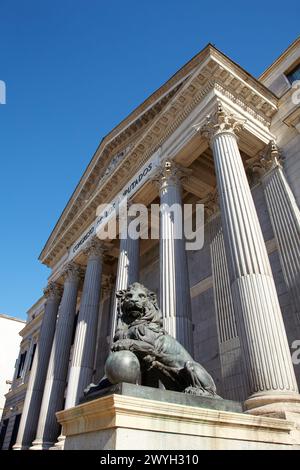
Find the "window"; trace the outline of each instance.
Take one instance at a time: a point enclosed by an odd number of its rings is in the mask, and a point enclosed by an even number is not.
[[[33,346],[33,347],[31,355],[29,367],[29,371],[31,370],[32,366],[35,353],[37,344],[35,343]]]
[[[295,81],[298,80],[300,80],[300,63],[295,67],[288,73],[286,75],[287,78],[291,84]]]
[[[28,351],[24,351],[20,356],[18,368],[17,378],[20,378],[22,374],[24,368],[27,352]]]

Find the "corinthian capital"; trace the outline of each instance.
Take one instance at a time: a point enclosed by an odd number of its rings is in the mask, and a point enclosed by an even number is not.
[[[216,110],[206,117],[205,121],[203,125],[198,124],[193,127],[198,131],[204,136],[211,141],[217,135],[223,133],[231,133],[235,135],[239,133],[244,126],[246,120],[241,119],[225,110],[222,104],[219,100],[217,103]]]
[[[283,158],[282,154],[277,145],[273,140],[271,140],[264,150],[264,151],[260,153],[259,158],[260,163],[263,168],[267,171],[282,166]]]
[[[169,160],[164,160],[158,170],[154,176],[153,180],[157,182],[160,188],[170,185],[180,185],[180,181],[184,178],[188,177],[191,171],[187,168],[182,167],[174,162]]]
[[[272,139],[261,153],[257,155],[246,161],[246,167],[254,183],[258,182],[260,178],[267,174],[272,170],[278,168],[282,168],[283,157],[276,143]]]
[[[65,267],[63,274],[63,276],[64,280],[73,281],[81,280],[83,276],[83,271],[81,267],[75,263],[73,262],[69,262]]]
[[[49,298],[58,299],[61,297],[62,293],[62,287],[58,284],[54,282],[51,281],[43,291],[44,292],[44,296],[48,299]]]
[[[97,237],[93,237],[84,250],[84,253],[89,257],[102,257],[105,250],[105,248],[103,242],[98,239]]]

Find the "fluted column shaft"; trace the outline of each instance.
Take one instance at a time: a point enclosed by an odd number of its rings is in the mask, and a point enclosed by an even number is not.
[[[95,357],[94,366],[95,374],[93,378],[94,383],[97,383],[104,376],[104,365],[110,350],[111,334],[111,315],[114,298],[115,281],[111,275],[103,279],[101,287],[101,295],[98,324]]]
[[[130,285],[135,282],[138,282],[139,278],[139,269],[140,247],[140,238],[135,239],[131,238],[128,233],[128,226],[131,220],[129,215],[127,221],[127,226],[124,227],[120,237],[120,250],[117,269],[115,292],[126,289]],[[111,328],[111,339],[113,339],[115,333],[117,320],[117,310],[118,302],[115,295],[113,304]]]
[[[251,393],[268,392],[297,392],[297,386],[279,303],[265,244],[239,150],[235,133],[238,121],[223,111],[218,110],[215,116],[206,124],[205,131],[210,130],[211,144],[213,152],[220,201],[222,222],[225,242],[225,248],[228,261],[231,265],[232,280],[232,291],[239,334]]]
[[[277,242],[281,265],[286,284],[291,296],[294,308],[296,324],[300,327],[300,211],[286,177],[280,164],[274,161],[274,167],[262,176],[262,181],[268,209],[275,237]]]
[[[183,229],[182,210],[182,202],[180,178],[179,172],[175,165],[167,163],[161,174],[160,183],[160,307],[162,312],[164,327],[168,333],[174,337],[191,353],[193,353],[193,336],[192,327],[190,290],[187,259],[185,247],[185,241]],[[172,210],[169,209],[173,206]]]
[[[45,386],[38,424],[37,434],[33,445],[33,449],[48,448],[56,441],[59,430],[59,426],[56,419],[55,413],[63,408],[64,396],[69,363],[69,359],[76,308],[80,272],[77,266],[72,264],[67,267],[66,275],[63,294],[58,316],[55,334],[52,347]]]
[[[25,449],[31,445],[36,433],[39,415],[43,394],[47,371],[55,329],[58,309],[61,297],[61,288],[54,283],[50,283],[43,293],[47,297],[44,314],[40,330],[39,337],[28,384],[18,434],[14,450]]]
[[[222,389],[223,398],[227,398],[240,401],[245,399],[248,395],[244,378],[241,349],[237,329],[230,280],[226,258],[223,233],[220,217],[215,217],[210,223],[210,248],[212,268],[214,297],[216,314],[222,378],[223,378]]]
[[[87,250],[88,260],[85,275],[83,289],[75,338],[71,366],[69,376],[66,400],[65,409],[77,405],[87,385],[91,383],[93,374],[96,344],[98,319],[101,288],[102,264],[102,257],[103,251],[100,242],[93,241]]]

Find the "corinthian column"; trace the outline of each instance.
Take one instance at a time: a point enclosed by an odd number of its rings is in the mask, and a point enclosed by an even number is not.
[[[178,166],[173,163],[165,162],[159,177],[160,191],[160,305],[163,317],[164,327],[168,333],[177,339],[189,352],[193,353],[193,342],[190,289],[189,280],[187,259],[185,247],[185,241],[183,229],[182,200],[180,179],[183,175]]]
[[[212,269],[215,306],[217,322],[218,337],[222,379],[222,389],[220,392],[224,398],[241,401],[246,399],[248,395],[244,378],[240,340],[238,336],[229,274],[226,259],[223,234],[220,217],[218,216],[212,219],[209,224],[210,228],[210,248]]]
[[[55,329],[58,309],[62,291],[61,287],[55,283],[51,282],[44,291],[44,295],[46,298],[45,309],[39,335],[38,343],[33,362],[25,398],[17,439],[13,449],[16,450],[27,449],[31,444],[35,436],[37,427],[39,414],[42,400],[44,387]]]
[[[123,224],[120,236],[120,250],[119,254],[115,288],[115,292],[126,289],[131,284],[139,281],[139,267],[140,245],[140,238],[132,239],[128,233],[128,226],[132,219],[128,214],[127,216],[127,224]],[[112,310],[111,333],[111,340],[113,340],[116,328],[118,302],[115,295]]]
[[[40,414],[39,416],[37,433],[32,449],[48,449],[57,439],[59,428],[55,413],[63,408],[64,396],[68,369],[71,344],[76,308],[79,281],[81,273],[80,268],[71,262],[66,268],[63,294],[60,306],[47,374]]]
[[[226,255],[231,267],[231,285],[237,324],[250,391],[253,395],[246,402],[246,408],[255,413],[272,413],[274,402],[294,401],[298,402],[299,396],[287,339],[276,290],[262,233],[238,146],[236,134],[242,127],[242,122],[218,105],[217,111],[207,118],[207,122],[201,129],[204,134],[209,137],[213,153],[219,194]],[[252,409],[262,407],[260,412]]]
[[[99,308],[101,288],[102,264],[103,247],[101,243],[96,237],[89,245],[85,252],[88,257],[87,266],[85,274],[83,289],[75,338],[71,366],[69,376],[66,400],[65,408],[69,408],[76,405],[81,397],[86,386],[91,383],[94,366]]]
[[[283,273],[288,290],[290,292],[294,310],[295,322],[300,328],[300,211],[285,175],[281,163],[281,157],[278,149],[275,143],[271,141],[264,152],[261,154],[259,159],[254,161],[251,166],[253,171],[259,173],[263,186],[268,209],[274,233],[277,243],[280,260]]]

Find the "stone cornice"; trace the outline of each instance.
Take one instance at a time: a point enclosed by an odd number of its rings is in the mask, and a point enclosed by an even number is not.
[[[13,387],[15,388],[12,388],[5,394],[6,400],[11,400],[14,396],[14,398],[19,396],[17,395],[20,395],[20,399],[19,401],[23,406],[24,397],[24,393],[27,389],[28,384],[26,383],[21,383],[16,386]]]
[[[11,321],[18,322],[24,324],[26,323],[26,321],[19,318],[14,317],[4,314],[0,314],[0,319],[10,320]]]
[[[43,318],[44,312],[44,310],[42,310],[38,315],[29,321],[28,321],[24,327],[19,333],[19,334],[24,340],[29,334],[33,334],[37,329],[39,329]]]
[[[260,75],[259,80],[262,81],[266,80],[277,67],[290,55],[292,51],[298,47],[299,47],[300,41],[300,37],[298,37],[293,43],[288,46],[288,47],[264,72]]]
[[[238,92],[239,95],[247,101],[245,102],[253,103],[258,110],[265,105],[267,110],[266,102],[267,102],[276,106],[278,102],[278,98],[274,93],[258,80],[255,78],[248,72],[224,54],[215,48],[211,48],[210,55],[214,63],[211,66],[214,72],[214,76],[216,79],[220,78],[222,83],[226,88],[230,88]],[[261,104],[257,106],[260,99],[262,100]]]
[[[41,261],[49,266],[53,266],[84,229],[94,220],[97,206],[101,203],[109,202],[126,182],[126,178],[134,173],[162,144],[174,131],[205,96],[214,89],[221,93],[225,94],[246,110],[264,126],[268,126],[273,115],[276,111],[277,100],[274,95],[256,80],[210,45],[198,55],[198,67],[189,76],[147,126],[136,141],[132,142],[130,150],[103,182],[103,183],[93,190],[87,202],[77,209],[69,222],[65,219],[60,221],[60,228],[55,228],[40,256]],[[182,68],[180,72],[182,77],[187,74]],[[98,159],[103,166],[103,157],[99,155]],[[108,168],[104,164],[104,171]],[[190,62],[187,66],[190,71]]]

